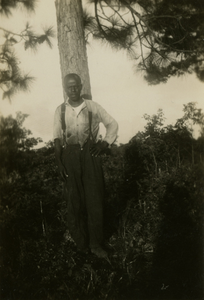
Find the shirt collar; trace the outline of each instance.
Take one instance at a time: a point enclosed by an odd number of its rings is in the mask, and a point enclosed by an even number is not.
[[[66,106],[70,105],[68,102],[69,98],[66,98],[65,103],[64,101],[65,105]]]
[[[65,103],[65,106],[68,106],[73,107],[69,104],[68,100],[70,99],[68,98],[67,97],[64,103]],[[83,107],[81,108],[87,107],[86,102],[87,101],[83,98],[82,97],[83,101]]]

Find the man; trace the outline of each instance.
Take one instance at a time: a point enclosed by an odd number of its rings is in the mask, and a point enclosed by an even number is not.
[[[54,139],[56,160],[60,175],[64,181],[64,195],[67,204],[68,226],[69,231],[79,251],[86,252],[88,246],[93,253],[99,257],[106,257],[107,253],[102,249],[103,237],[103,215],[104,181],[100,156],[115,140],[117,136],[118,124],[100,105],[93,101],[84,99],[81,96],[82,85],[80,77],[76,74],[72,73],[65,76],[64,81],[64,89],[68,97],[64,105],[60,105],[55,111],[54,124]],[[106,135],[103,141],[97,141],[99,130],[99,123],[103,123],[106,129]]]

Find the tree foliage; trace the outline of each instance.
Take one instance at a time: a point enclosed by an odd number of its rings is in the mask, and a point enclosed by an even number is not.
[[[30,150],[40,142],[42,142],[41,138],[28,137],[33,133],[30,131],[23,127],[23,123],[28,116],[29,115],[18,112],[15,119],[11,116],[6,117],[0,116],[0,140],[1,172],[1,176],[4,177],[4,174],[9,174],[14,171],[21,173],[21,169],[26,166],[25,165],[24,157],[26,152]]]
[[[12,14],[12,9],[15,9],[19,7],[19,6],[23,6],[25,8],[29,11],[34,11],[35,7],[37,1],[35,0],[23,0],[25,1],[17,0],[1,0],[1,3],[0,12],[2,15],[11,16]]]
[[[28,22],[22,31],[17,33],[9,31],[5,28],[0,27],[0,31],[4,34],[4,43],[0,47],[0,87],[3,91],[3,99],[6,98],[11,99],[13,95],[20,91],[29,91],[31,85],[35,78],[27,74],[23,74],[19,66],[19,60],[15,52],[15,45],[23,42],[25,50],[30,49],[35,52],[37,51],[39,45],[46,42],[50,48],[52,47],[51,38],[53,38],[55,35],[52,27],[45,28],[43,34],[36,34]],[[5,1],[1,1],[0,14],[12,19],[12,14],[13,10],[18,8],[19,6],[23,6],[27,11],[34,12],[36,0],[17,1]]]
[[[204,39],[204,35],[203,31],[204,25],[204,2],[199,0],[184,0],[180,1],[172,0],[140,0],[92,0],[89,2],[93,3],[96,22],[92,26],[90,31],[94,37],[108,43],[117,50],[121,49],[125,49],[132,60],[136,62],[138,69],[144,71],[144,78],[151,84],[157,84],[161,82],[165,82],[172,76],[180,76],[187,73],[196,73],[197,77],[202,81],[204,80],[204,65],[203,61]]]
[[[180,1],[154,0],[137,1],[123,0],[90,0],[94,8],[94,16],[89,14],[84,5],[84,24],[85,38],[88,43],[90,34],[95,38],[110,44],[115,50],[125,49],[130,57],[136,64],[138,69],[144,73],[144,78],[151,84],[156,84],[167,81],[171,76],[180,76],[188,73],[195,73],[200,80],[204,81],[204,69],[203,56],[204,38],[203,31],[204,25],[203,21],[204,7],[203,1],[197,0]],[[24,43],[25,50],[31,48],[35,52],[41,43],[45,42],[51,47],[51,39],[54,35],[53,29],[50,27],[44,30],[43,34],[36,34],[31,27],[30,24],[26,24],[24,29],[19,33],[11,32],[4,28],[0,28],[5,34],[5,43],[1,45],[0,56],[1,69],[0,74],[0,87],[3,91],[3,98],[7,98],[11,99],[14,94],[19,91],[28,91],[34,79],[29,73],[23,74],[19,67],[19,62],[14,51],[15,45],[21,42]],[[11,18],[12,13],[17,7],[22,6],[32,13],[36,5],[36,0],[17,1],[10,1],[1,0],[0,14]]]

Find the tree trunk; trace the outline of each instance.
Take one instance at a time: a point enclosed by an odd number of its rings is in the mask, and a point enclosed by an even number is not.
[[[57,0],[55,1],[57,20],[58,43],[60,59],[62,82],[65,75],[69,73],[77,73],[81,77],[83,85],[82,93],[85,94],[91,95],[90,79],[89,75],[87,55],[84,34],[83,17],[82,4],[81,0]]]

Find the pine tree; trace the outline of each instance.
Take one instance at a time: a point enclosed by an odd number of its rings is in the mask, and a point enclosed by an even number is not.
[[[93,16],[93,24],[88,33],[92,33],[93,37],[111,45],[115,50],[125,49],[132,60],[135,61],[138,69],[144,72],[145,79],[151,84],[157,84],[161,82],[165,82],[172,76],[179,76],[187,73],[191,73],[195,72],[198,78],[204,82],[204,1],[200,0],[97,0],[89,0],[94,6],[95,19]]]
[[[81,0],[56,0],[55,4],[56,4],[57,23],[58,33],[58,42],[60,58],[61,70],[62,78],[69,73],[75,73],[79,74],[82,80],[83,84],[83,94],[89,95],[89,99],[91,96],[91,91],[89,73],[88,66],[88,62],[86,50],[85,29],[85,24],[83,14],[82,4]],[[86,19],[86,25],[88,23]],[[89,19],[92,20],[92,18]]]

